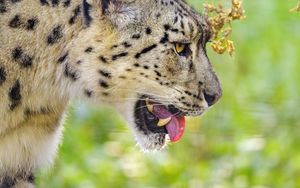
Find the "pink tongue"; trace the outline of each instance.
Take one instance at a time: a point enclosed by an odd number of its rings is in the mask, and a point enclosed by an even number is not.
[[[185,117],[177,117],[172,115],[164,106],[160,105],[154,105],[153,114],[158,117],[158,118],[163,119],[170,117],[171,117],[171,121],[166,125],[166,128],[168,132],[170,139],[172,142],[176,142],[180,140],[182,138],[185,128]]]

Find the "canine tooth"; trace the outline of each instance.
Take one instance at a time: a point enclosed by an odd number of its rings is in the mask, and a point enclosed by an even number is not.
[[[148,100],[146,100],[146,104],[148,111],[152,113],[154,108],[153,105],[150,104]]]
[[[171,121],[171,117],[164,119],[159,119],[157,126],[161,127],[166,125],[167,124]]]

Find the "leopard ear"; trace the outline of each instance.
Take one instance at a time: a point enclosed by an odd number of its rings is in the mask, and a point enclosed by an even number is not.
[[[114,26],[118,28],[119,29],[121,29],[132,23],[139,21],[140,14],[139,13],[138,8],[134,5],[134,1],[122,0],[101,0],[101,2],[102,14],[108,18]]]

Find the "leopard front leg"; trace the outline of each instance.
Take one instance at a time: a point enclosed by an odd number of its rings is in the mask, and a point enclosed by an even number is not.
[[[26,120],[15,129],[8,130],[4,135],[0,135],[0,188],[34,188],[34,174],[42,167],[46,167],[52,164],[55,157],[63,130],[63,111],[54,110],[43,109],[39,111],[28,110],[26,113]]]
[[[34,188],[34,180],[35,178],[33,174],[29,173],[30,174],[24,173],[26,174],[21,174],[17,176],[13,177],[8,177],[10,176],[3,177],[0,181],[0,188]]]

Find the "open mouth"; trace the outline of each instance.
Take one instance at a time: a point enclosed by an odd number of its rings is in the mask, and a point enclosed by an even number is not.
[[[170,138],[171,142],[175,142],[179,141],[182,137],[185,129],[185,113],[180,110],[171,104],[167,106],[160,103],[146,96],[142,96],[137,102],[135,106],[135,122],[138,128],[146,134],[151,133],[158,133],[162,135],[168,134],[169,138]]]

